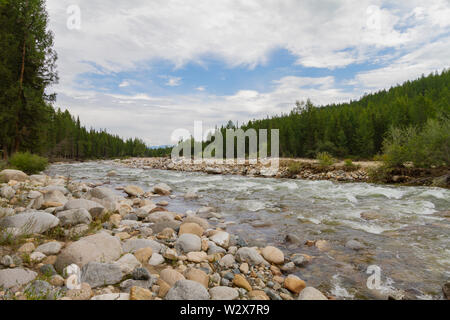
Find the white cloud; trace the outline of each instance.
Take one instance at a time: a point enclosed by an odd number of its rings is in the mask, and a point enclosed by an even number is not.
[[[181,84],[181,82],[182,78],[178,77],[168,77],[168,79],[166,83],[165,83],[166,85],[171,87],[180,86]]]
[[[258,118],[290,111],[294,106],[295,101],[310,98],[317,104],[323,104],[331,102],[344,101],[349,98],[349,93],[333,88],[334,81],[333,77],[314,78],[286,77],[273,82],[273,89],[269,92],[263,93],[252,90],[242,90],[230,96],[207,95],[207,97],[192,95],[183,95],[167,97],[155,97],[145,94],[129,95],[107,94],[96,92],[90,92],[87,99],[79,99],[69,95],[61,95],[60,99],[64,101],[64,105],[71,105],[70,109],[74,114],[82,116],[83,122],[89,127],[106,128],[125,137],[141,137],[150,144],[155,145],[169,144],[172,133],[175,129],[184,128],[192,131],[194,121],[203,121],[205,125],[205,130],[224,123],[228,120],[243,122],[254,118]]]
[[[59,55],[58,68],[61,81],[53,88],[58,94],[58,105],[69,106],[71,112],[79,115],[88,126],[103,128],[125,136],[141,136],[153,144],[166,144],[173,128],[190,126],[195,119],[203,119],[212,126],[230,119],[241,121],[289,111],[296,100],[311,98],[316,103],[338,102],[357,97],[363,92],[380,89],[450,65],[450,18],[450,0],[411,1],[375,0],[348,1],[328,0],[320,1],[224,0],[220,1],[200,0],[187,2],[180,0],[47,0],[50,17],[50,28],[55,32],[55,47]],[[203,86],[196,88],[201,94],[158,97],[152,92],[143,92],[130,96],[106,94],[90,83],[76,82],[78,75],[89,72],[97,73],[130,72],[147,68],[149,61],[169,61],[179,68],[188,62],[202,64],[204,57],[213,57],[221,60],[230,67],[237,66],[254,67],[267,62],[271,53],[283,47],[296,57],[298,64],[307,67],[335,69],[358,63],[368,65],[375,63],[383,65],[379,69],[360,73],[345,83],[336,83],[335,77],[284,77],[273,82],[272,90],[261,92],[243,87],[229,96],[209,95]],[[81,30],[70,30],[66,28],[67,6],[77,3],[81,10]],[[166,77],[166,86],[181,86],[182,78]],[[134,85],[136,79],[128,78],[118,86]],[[355,89],[339,90],[341,84],[353,85]]]
[[[121,88],[130,86],[130,82],[126,81],[123,81],[123,82],[119,84],[120,89]]]

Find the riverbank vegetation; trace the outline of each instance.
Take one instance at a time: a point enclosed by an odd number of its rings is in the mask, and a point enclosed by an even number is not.
[[[48,15],[45,8],[45,0],[0,0],[0,74],[0,157],[5,160],[13,154],[19,152],[29,152],[50,158],[79,160],[86,159],[149,155],[146,144],[141,139],[129,139],[125,141],[116,135],[112,135],[103,130],[87,129],[80,125],[80,120],[75,118],[67,111],[55,110],[53,106],[56,98],[55,94],[49,93],[50,86],[58,82],[58,76],[56,70],[57,55],[53,47],[53,33],[48,30]]]

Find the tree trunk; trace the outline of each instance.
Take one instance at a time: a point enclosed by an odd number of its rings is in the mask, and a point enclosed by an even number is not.
[[[20,90],[19,95],[22,93],[23,87],[24,72],[25,66],[26,47],[26,42],[24,37],[22,51],[22,59],[21,70],[19,83],[20,87]]]

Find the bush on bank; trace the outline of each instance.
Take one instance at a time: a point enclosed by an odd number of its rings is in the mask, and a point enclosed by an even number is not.
[[[404,166],[408,162],[412,163],[415,167],[425,168],[436,167],[444,167],[450,165],[450,118],[443,118],[439,120],[433,119],[428,120],[425,126],[421,129],[414,127],[408,127],[404,129],[396,128],[391,128],[383,144],[384,158],[385,164],[389,167],[399,167]]]
[[[14,154],[9,161],[10,166],[14,168],[22,171],[28,174],[35,174],[45,170],[48,165],[48,161],[46,158],[26,152],[24,153],[20,152]]]

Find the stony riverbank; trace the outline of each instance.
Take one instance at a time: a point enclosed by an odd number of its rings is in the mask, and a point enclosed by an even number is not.
[[[334,299],[326,292],[321,292],[293,274],[295,270],[313,262],[310,256],[302,253],[303,245],[313,246],[320,252],[328,246],[327,241],[321,240],[298,243],[298,253],[288,256],[276,247],[250,247],[241,239],[226,232],[226,224],[214,208],[202,207],[196,212],[169,212],[165,208],[175,197],[183,197],[188,201],[196,201],[198,196],[193,191],[182,195],[172,194],[171,188],[164,184],[155,185],[151,190],[144,190],[136,186],[125,186],[112,190],[100,183],[96,184],[77,183],[63,176],[50,177],[45,175],[28,176],[20,171],[6,170],[0,173],[0,220],[0,299],[36,300],[41,299],[86,300],[161,300],[215,299],[220,300],[321,300]],[[348,246],[362,245],[353,240]]]
[[[265,177],[301,179],[310,180],[328,180],[344,182],[368,182],[369,180],[367,169],[358,165],[350,168],[340,165],[336,165],[325,168],[321,168],[311,160],[307,162],[297,162],[302,164],[293,172],[289,165],[293,160],[280,160],[280,164],[279,169],[275,170],[270,167],[270,164],[266,165],[260,162],[256,164],[209,164],[204,162],[199,164],[174,163],[170,158],[131,158],[123,160],[115,160],[116,163],[122,165],[133,168],[169,170],[188,172],[201,172],[209,174],[222,174],[239,175],[253,177]]]

